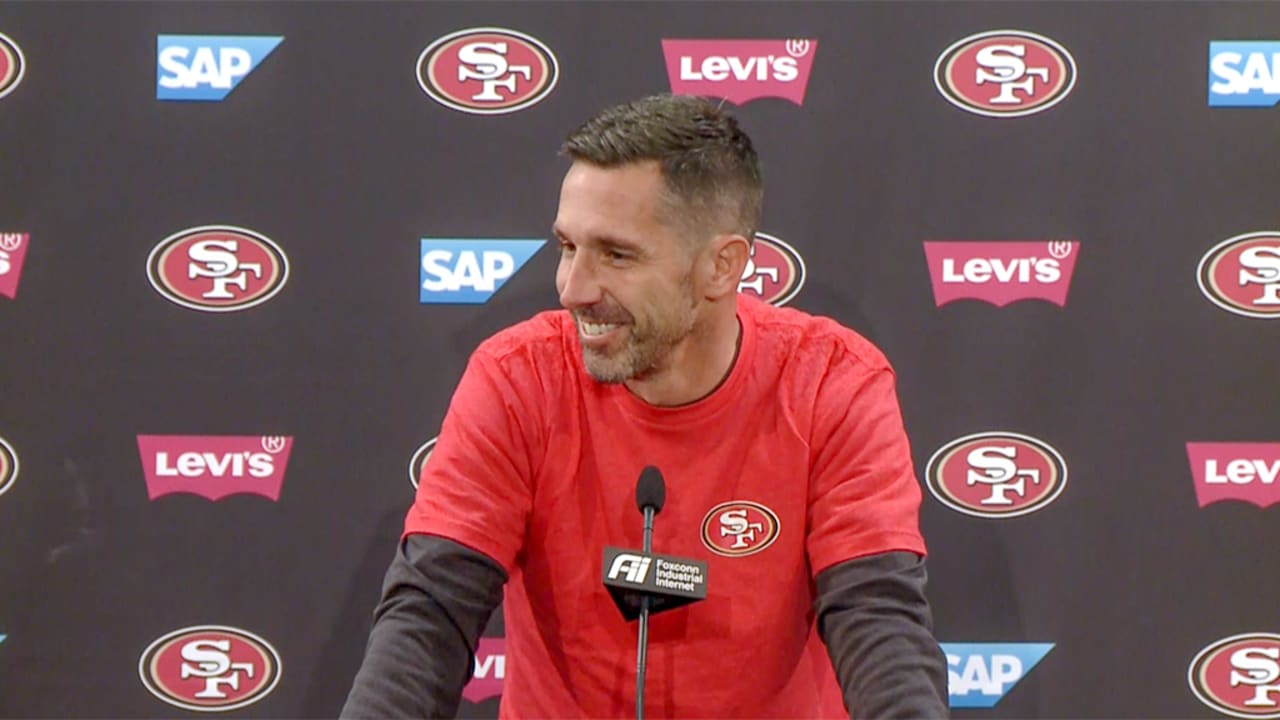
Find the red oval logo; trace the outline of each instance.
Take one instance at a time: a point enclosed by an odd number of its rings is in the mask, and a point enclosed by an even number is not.
[[[417,64],[418,81],[423,90],[433,99],[447,107],[467,113],[487,115],[512,113],[534,105],[552,92],[558,80],[558,64],[555,56],[545,44],[529,35],[504,28],[481,27],[461,30],[437,39],[420,54]]]
[[[409,465],[409,477],[411,485],[416,489],[418,488],[422,470],[437,442],[438,436],[430,439],[416,450],[411,459]]]
[[[1064,47],[1047,37],[1019,30],[994,30],[973,35],[958,41],[944,50],[935,64],[934,75],[936,88],[949,102],[966,111],[990,117],[1019,117],[1043,111],[1061,102],[1073,89],[1076,79],[1076,66],[1073,58]]]
[[[701,528],[702,541],[707,548],[716,554],[733,557],[749,555],[762,551],[777,539],[780,529],[779,519],[773,511],[761,504],[749,501],[731,501],[716,505],[705,515]]]
[[[933,495],[945,505],[959,512],[979,517],[1000,518],[1024,515],[1045,507],[1062,493],[1067,479],[1067,464],[1056,450],[1043,441],[1021,434],[1005,432],[985,432],[959,438],[942,447],[930,458],[926,470],[926,484]]]
[[[1204,255],[1197,268],[1198,284],[1203,294],[1217,306],[1232,313],[1248,317],[1269,319],[1280,318],[1280,232],[1269,231],[1244,234],[1227,239],[1215,246]]]
[[[763,233],[756,233],[752,246],[751,253],[739,284],[739,291],[755,296],[775,306],[782,306],[795,297],[803,286],[806,271],[804,261],[797,251],[779,238]]]
[[[1218,712],[1238,718],[1280,718],[1280,635],[1265,633],[1247,633],[1222,639],[1202,649],[1192,661],[1188,669],[1188,682],[1192,691],[1201,702]]]
[[[16,482],[19,466],[18,458],[15,450],[4,438],[0,437],[0,496],[9,490]]]
[[[281,675],[280,657],[274,648],[262,638],[238,628],[208,625],[188,627],[171,632],[153,642],[143,653],[139,662],[139,672],[143,684],[153,695],[167,703],[188,710],[210,712],[227,711],[245,707],[262,699],[276,687]]]
[[[0,98],[4,97],[15,89],[22,79],[25,72],[25,61],[22,51],[14,41],[4,34],[0,34]]]
[[[232,226],[202,226],[181,231],[163,240],[151,251],[147,263],[148,277],[153,287],[165,298],[186,308],[208,312],[229,312],[247,309],[263,303],[275,296],[284,286],[288,278],[288,263],[283,251],[267,237],[251,230]]]

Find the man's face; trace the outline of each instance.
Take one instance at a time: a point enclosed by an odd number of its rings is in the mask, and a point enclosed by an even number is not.
[[[580,161],[573,164],[563,181],[554,232],[562,249],[555,281],[562,305],[571,312],[576,322],[587,372],[599,382],[619,383],[664,369],[672,351],[691,334],[698,319],[699,302],[695,286],[693,254],[674,229],[660,221],[662,177],[657,162],[635,163],[609,169]]]

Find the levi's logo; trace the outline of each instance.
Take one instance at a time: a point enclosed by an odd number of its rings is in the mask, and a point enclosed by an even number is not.
[[[1264,508],[1280,502],[1280,443],[1232,443],[1188,442],[1186,448],[1195,484],[1196,495],[1199,507],[1226,500],[1238,500]]]
[[[696,95],[722,98],[739,105],[761,97],[777,97],[799,105],[803,105],[818,40],[806,39],[773,40],[663,39],[662,46],[672,93],[678,95]]]
[[[172,493],[191,493],[214,501],[238,493],[259,495],[278,502],[292,443],[292,436],[214,436],[138,435],[137,440],[150,500]]]
[[[502,694],[505,675],[505,637],[487,637],[480,639],[475,655],[474,671],[471,680],[464,686],[462,697],[469,702],[476,703]]]
[[[962,299],[980,300],[1000,307],[1020,300],[1041,299],[1060,306],[1065,304],[1080,245],[1078,241],[1023,241],[1013,242],[927,241],[923,243],[937,307]]]
[[[25,233],[18,233],[0,232],[0,295],[10,298],[15,299],[29,243],[29,235]]]

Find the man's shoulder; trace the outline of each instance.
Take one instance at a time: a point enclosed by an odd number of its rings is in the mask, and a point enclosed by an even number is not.
[[[504,365],[509,362],[524,358],[548,369],[553,360],[567,358],[566,346],[571,338],[568,332],[573,326],[566,310],[546,310],[538,313],[527,319],[504,328],[485,339],[476,349],[475,354]]]
[[[754,299],[746,305],[756,326],[761,348],[771,356],[785,358],[785,365],[791,369],[812,368],[816,365],[829,366],[848,363],[871,370],[889,367],[889,362],[880,348],[862,334],[832,318],[789,307],[776,307]]]

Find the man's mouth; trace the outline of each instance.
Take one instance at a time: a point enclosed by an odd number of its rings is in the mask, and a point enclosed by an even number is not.
[[[606,334],[622,326],[616,323],[603,323],[591,322],[584,320],[579,320],[579,326],[580,330],[583,335],[589,337],[598,337]]]

